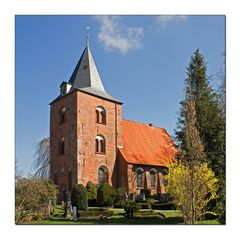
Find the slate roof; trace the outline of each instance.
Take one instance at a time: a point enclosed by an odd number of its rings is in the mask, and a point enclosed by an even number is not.
[[[164,166],[175,161],[176,159],[177,150],[168,134],[165,129],[159,128],[141,123],[136,122],[127,120],[122,120],[122,131],[123,147],[120,152],[124,158],[128,163],[135,164],[139,164],[160,166]]]
[[[112,96],[105,90],[101,79],[95,63],[90,50],[88,46],[87,46],[83,52],[72,74],[70,78],[69,83],[73,85],[71,90],[75,89],[79,89],[88,93],[95,95],[117,102],[121,103],[121,102]]]

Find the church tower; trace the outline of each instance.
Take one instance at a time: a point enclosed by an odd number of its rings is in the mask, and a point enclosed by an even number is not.
[[[116,175],[117,165],[117,156],[118,148],[122,146],[121,131],[121,107],[122,103],[113,97],[106,91],[104,87],[88,45],[88,35],[87,37],[87,44],[69,80],[61,83],[59,96],[50,103],[50,176],[54,183],[58,186],[60,191],[66,188],[71,191],[72,187],[76,184],[81,184],[86,185],[89,180],[96,184],[101,184],[107,181],[110,185],[117,186],[117,179]]]

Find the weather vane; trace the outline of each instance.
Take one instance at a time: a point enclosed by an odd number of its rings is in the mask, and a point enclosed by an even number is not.
[[[88,48],[89,44],[89,32],[90,26],[87,26],[86,29],[86,45]]]

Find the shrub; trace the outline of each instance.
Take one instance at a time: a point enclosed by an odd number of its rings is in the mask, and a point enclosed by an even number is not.
[[[88,205],[91,206],[96,206],[97,193],[97,189],[95,184],[90,181],[89,180],[86,186],[86,188],[88,192]]]
[[[93,200],[95,199],[96,201],[97,197],[97,192],[96,185],[90,181],[89,180],[86,186],[86,187],[88,194],[88,200]]]
[[[149,204],[145,202],[146,203],[136,203],[139,205],[140,209],[149,209]]]
[[[122,187],[116,189],[116,194],[115,203],[121,203],[125,201],[126,199],[127,189],[125,188],[120,188]]]
[[[155,203],[151,205],[152,209],[157,210],[175,210],[176,208],[176,206],[172,203],[162,203],[158,204],[160,203]]]
[[[123,208],[123,203],[115,203],[114,206],[114,208]]]
[[[88,209],[88,194],[87,189],[81,184],[79,184],[75,186],[75,190],[74,190],[75,192],[77,203],[78,210],[82,210],[87,211]]]
[[[148,210],[143,210],[145,211],[140,211],[135,213],[135,217],[157,217],[155,216],[159,217],[160,216],[161,218],[165,218],[165,215],[159,212],[151,210],[150,211]]]
[[[46,215],[45,215],[42,213],[32,213],[31,216],[31,221],[38,221],[46,219]]]
[[[51,212],[50,205],[55,205],[57,190],[56,186],[52,182],[48,180],[40,180],[33,178],[21,178],[16,180],[15,191],[15,221],[17,224],[31,221],[36,219],[36,215],[41,215],[42,218],[47,218]]]
[[[167,175],[168,183],[167,189],[168,193],[174,197],[174,204],[178,207],[182,214],[185,224],[195,224],[197,221],[202,219],[205,214],[211,212],[208,207],[210,202],[218,197],[217,193],[218,189],[218,180],[213,172],[210,168],[207,163],[185,164],[180,162],[169,165],[169,174]]]
[[[108,183],[104,183],[98,188],[97,193],[97,202],[98,206],[112,206],[114,203],[116,195],[116,193],[113,187],[111,187]]]
[[[134,218],[133,217],[133,215],[134,213],[139,211],[140,210],[140,206],[135,202],[131,200],[126,201],[123,205],[123,207],[125,212],[125,216],[130,219]]]

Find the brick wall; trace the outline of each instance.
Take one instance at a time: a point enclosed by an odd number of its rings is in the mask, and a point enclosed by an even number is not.
[[[59,100],[52,103],[50,111],[50,160],[51,158],[50,167],[50,176],[53,181],[58,185],[60,192],[65,187],[67,188],[77,182],[77,172],[76,167],[77,163],[76,158],[76,131],[77,127],[76,114],[77,92],[75,91]],[[66,110],[65,116],[66,116],[65,122],[61,124],[61,119],[60,112],[64,106]],[[64,138],[65,150],[64,154],[60,154],[60,142],[61,138]],[[70,180],[70,175],[72,178],[72,183]]]
[[[163,170],[166,170],[166,167],[157,166],[145,165],[134,165],[128,164],[128,178],[132,180],[128,180],[128,185],[129,193],[134,193],[139,194],[141,189],[151,189],[151,194],[163,193],[165,192],[165,188],[163,182]],[[143,169],[142,180],[142,187],[138,188],[137,185],[136,180],[137,182],[137,177],[136,170],[139,168]],[[153,187],[151,186],[150,179],[150,171],[151,169],[155,169],[156,170],[155,179],[155,186]]]
[[[86,185],[89,180],[98,185],[98,169],[103,165],[108,171],[108,183],[116,187],[123,187],[127,189],[129,193],[139,193],[141,189],[136,187],[136,169],[140,167],[144,170],[143,177],[143,189],[150,188],[153,195],[154,193],[165,192],[163,181],[162,171],[165,167],[142,165],[138,165],[128,164],[121,154],[118,154],[118,148],[123,147],[122,143],[121,120],[122,119],[121,104],[110,101],[76,90],[71,93],[52,103],[50,114],[50,178],[58,185],[60,192],[65,187],[71,190],[70,187],[80,183]],[[95,146],[95,139],[97,135],[102,135],[106,141],[106,153],[96,153]],[[106,110],[106,124],[96,123],[96,108],[100,106]],[[150,169],[156,168],[156,183],[155,187],[151,187],[150,182]],[[65,106],[66,114],[65,123],[61,123],[60,111]],[[65,144],[64,154],[60,154],[59,150],[61,138],[64,138],[64,146]]]
[[[90,180],[97,185],[98,182],[98,170],[102,165],[108,169],[108,182],[115,187],[117,185],[116,168],[116,148],[122,144],[121,137],[121,104],[110,101],[76,90],[51,104],[50,121],[50,155],[51,159],[50,170],[50,178],[58,184],[60,191],[64,186],[69,187],[67,186],[81,183],[85,185]],[[95,139],[97,135],[101,135],[105,138],[106,146],[106,153],[96,153],[95,148]],[[96,109],[99,105],[104,108],[106,112],[106,124],[96,123]],[[65,140],[65,151],[63,155],[59,154],[59,142],[63,136]],[[65,123],[60,124],[60,111],[64,106],[66,110],[66,119]],[[72,177],[72,182],[69,181]]]
[[[99,167],[104,166],[108,169],[108,182],[112,185],[116,186],[116,176],[113,172],[116,165],[116,149],[117,145],[121,144],[121,131],[120,127],[121,117],[121,105],[110,101],[77,91],[77,151],[78,173],[78,183],[86,184],[90,180],[97,185],[98,181],[98,171]],[[106,154],[100,154],[95,152],[95,139],[97,135],[103,135],[106,141]],[[104,108],[106,112],[106,124],[102,124],[96,123],[96,113],[95,111],[98,106],[100,106]]]

